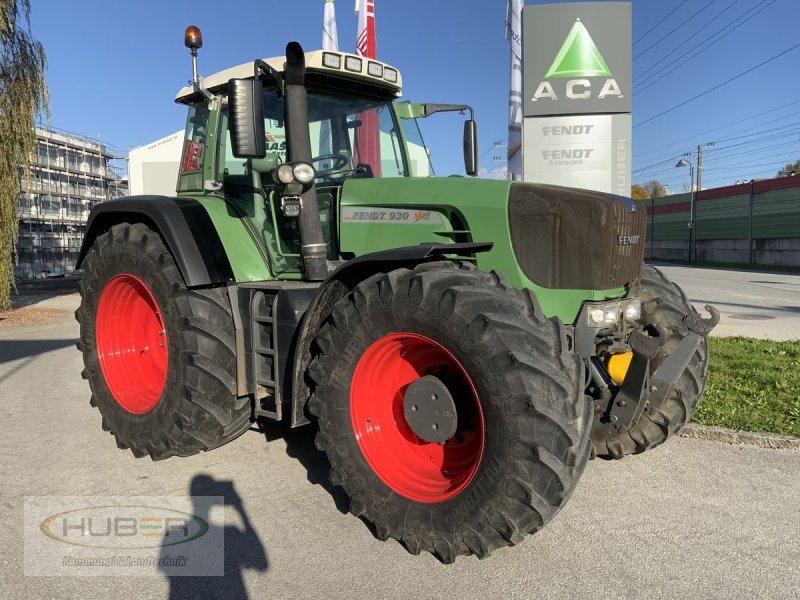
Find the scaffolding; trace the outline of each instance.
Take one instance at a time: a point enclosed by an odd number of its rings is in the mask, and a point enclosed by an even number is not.
[[[96,204],[123,195],[118,170],[113,163],[116,159],[114,149],[97,139],[50,128],[37,128],[37,157],[28,177],[24,177],[18,205],[19,233],[16,249],[15,275],[16,279],[34,279],[65,275],[74,271],[89,212]]]

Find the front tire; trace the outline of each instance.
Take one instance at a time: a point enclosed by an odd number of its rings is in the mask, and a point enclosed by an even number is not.
[[[604,458],[620,459],[629,454],[638,454],[661,444],[684,427],[695,411],[707,382],[708,372],[708,350],[707,341],[704,337],[685,370],[681,375],[671,395],[665,399],[659,411],[653,414],[643,412],[638,422],[629,430],[610,435],[598,419],[591,430],[595,455]],[[682,318],[694,310],[681,288],[669,280],[656,268],[645,265],[642,271],[640,293],[642,304],[642,323],[653,335],[666,334],[667,338],[660,347],[659,352],[651,364],[651,372],[655,371],[661,361],[671,354],[689,332]]]
[[[250,425],[251,406],[248,398],[236,398],[234,328],[229,301],[224,288],[187,290],[173,259],[157,233],[145,225],[123,223],[98,236],[85,258],[80,289],[82,303],[75,314],[81,329],[78,347],[83,353],[85,369],[83,375],[89,382],[92,393],[90,403],[101,411],[103,428],[113,434],[120,449],[129,448],[136,457],[149,456],[153,459],[190,455],[217,447],[241,435]]]
[[[513,289],[501,277],[450,263],[428,263],[411,270],[402,269],[370,277],[339,302],[317,336],[309,372],[313,393],[307,408],[318,420],[317,448],[326,452],[331,464],[331,482],[344,488],[351,500],[351,512],[372,523],[379,539],[395,538],[414,555],[425,549],[447,563],[459,555],[474,553],[482,558],[500,546],[516,544],[551,520],[573,492],[590,453],[589,432],[592,414],[584,395],[581,362],[567,350],[563,327],[557,319],[545,319],[532,297]],[[428,442],[414,434],[403,416],[403,394],[408,384],[431,373],[445,383],[455,402],[458,425],[454,435],[443,443]]]

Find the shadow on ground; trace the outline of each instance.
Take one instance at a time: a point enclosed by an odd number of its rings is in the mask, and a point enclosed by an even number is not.
[[[333,499],[337,510],[346,515],[349,511],[350,500],[341,488],[333,485],[329,482],[330,465],[325,455],[314,447],[314,439],[316,431],[314,424],[291,429],[288,425],[265,419],[259,419],[257,423],[257,429],[265,438],[267,442],[281,438],[285,439],[287,455],[297,460],[306,469],[308,482],[319,485],[329,493]]]
[[[79,291],[80,276],[75,275],[65,277],[44,279],[40,280],[30,280],[16,282],[16,293],[12,294],[11,300],[13,308],[21,308],[32,305],[47,299],[63,295],[67,295],[75,293]]]
[[[0,340],[0,364],[24,358],[33,357],[63,348],[71,346],[75,346],[77,339],[45,339],[43,340]]]
[[[223,525],[224,547],[224,576],[181,576],[164,570],[169,583],[169,600],[199,599],[204,598],[219,600],[244,600],[250,597],[244,582],[244,570],[268,571],[269,564],[265,548],[253,527],[243,501],[237,492],[232,481],[218,480],[207,474],[196,474],[189,485],[189,492],[195,504],[193,514],[204,520],[210,529],[217,528],[208,514],[211,507],[204,502],[197,502],[199,497],[223,497],[225,506],[232,507],[238,514],[242,526]],[[169,557],[175,554],[176,549],[168,544],[165,541],[162,547],[162,557]]]

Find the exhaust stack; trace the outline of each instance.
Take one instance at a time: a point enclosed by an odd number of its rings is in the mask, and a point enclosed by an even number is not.
[[[286,46],[285,85],[285,124],[288,158],[290,163],[302,162],[311,164],[312,157],[308,118],[307,94],[305,86],[305,58],[303,49],[298,42],[291,42]],[[327,247],[324,241],[315,186],[312,180],[310,187],[302,195],[302,209],[299,216],[299,233],[303,260],[307,279],[313,281],[321,281],[327,278],[328,273],[327,254]]]

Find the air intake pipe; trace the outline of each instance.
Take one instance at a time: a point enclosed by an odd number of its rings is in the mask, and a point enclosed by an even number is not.
[[[301,44],[291,41],[286,47],[285,84],[285,126],[287,143],[288,161],[311,163],[312,157],[308,117],[307,92],[305,86],[305,56]],[[313,182],[302,195],[302,207],[299,217],[299,232],[302,257],[307,280],[320,281],[326,279],[328,274],[327,249],[323,235],[315,186]]]

